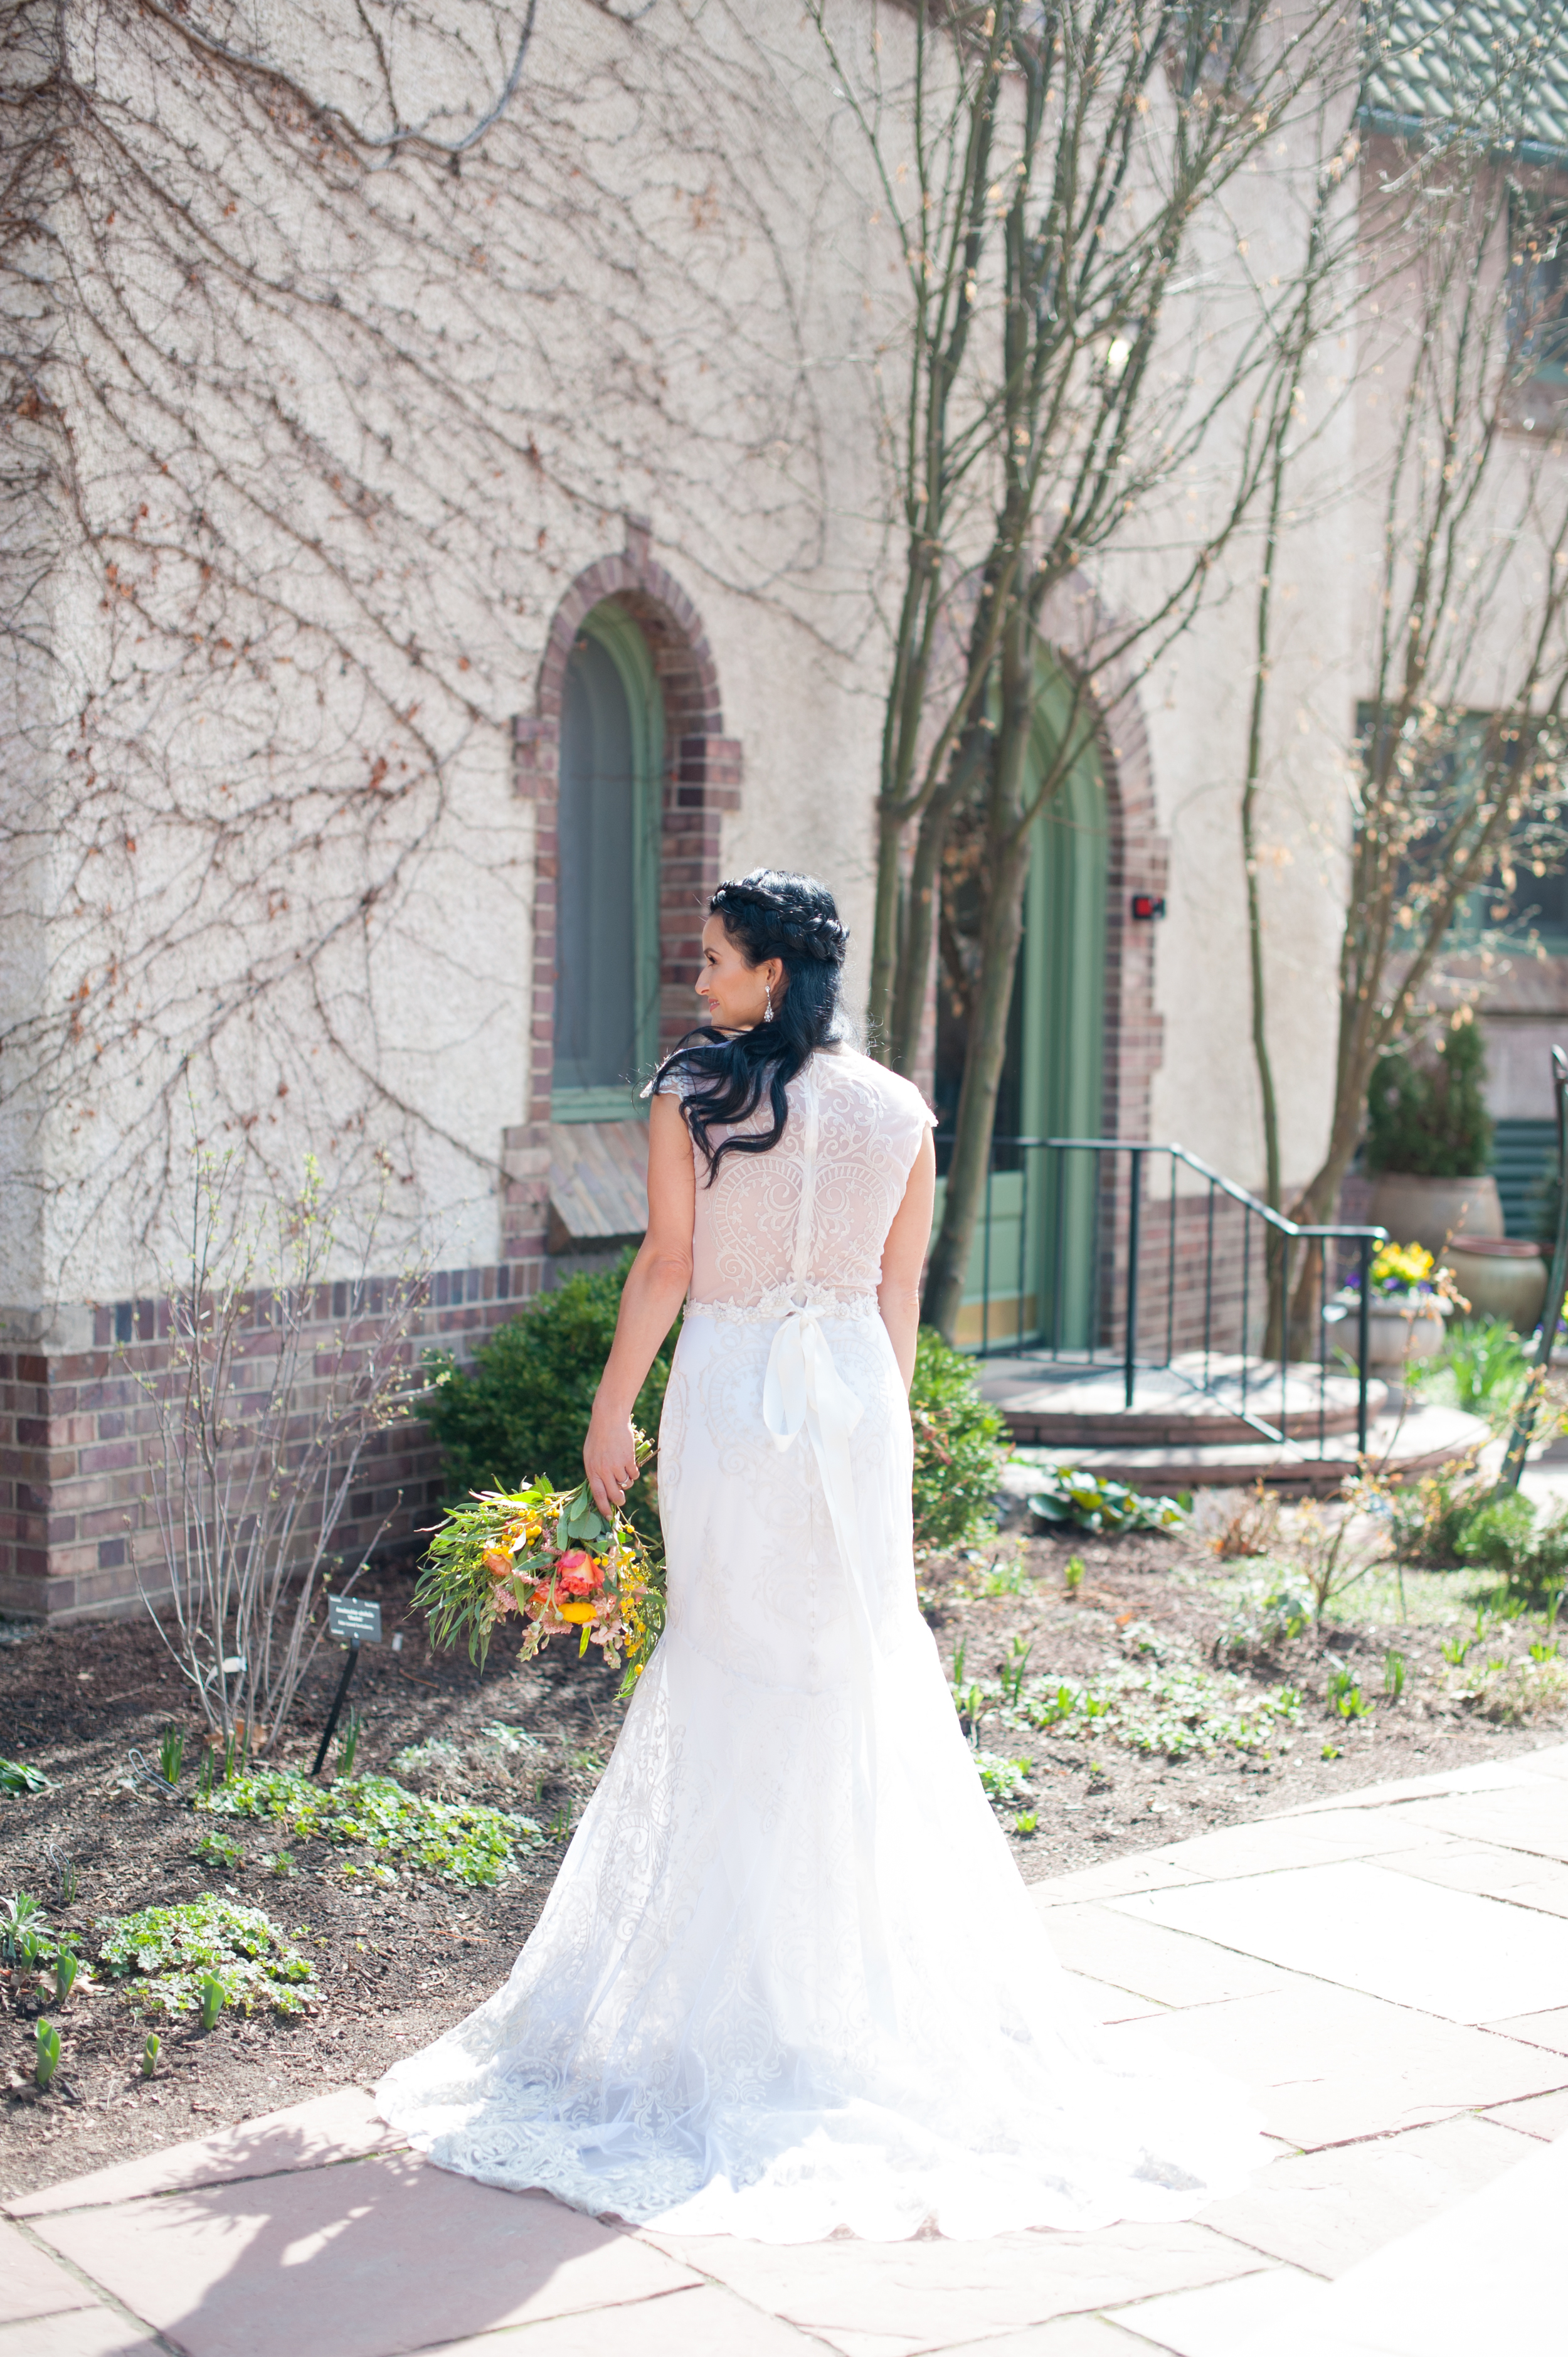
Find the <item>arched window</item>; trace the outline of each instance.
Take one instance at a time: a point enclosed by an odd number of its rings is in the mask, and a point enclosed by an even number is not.
[[[628,613],[608,602],[595,608],[582,624],[566,664],[561,725],[553,1119],[576,1122],[629,1117],[638,1110],[634,1085],[651,1067],[657,1049],[659,782],[662,768],[662,711],[647,641]]]

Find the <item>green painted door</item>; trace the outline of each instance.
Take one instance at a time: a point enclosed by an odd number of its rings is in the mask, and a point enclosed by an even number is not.
[[[1106,797],[1097,747],[1089,739],[1036,824],[1021,946],[997,1112],[996,1144],[986,1212],[977,1232],[956,1339],[978,1349],[1036,1344],[1076,1354],[1092,1340],[1095,1250],[1095,1157],[1056,1155],[1010,1141],[1050,1136],[1091,1137],[1099,1134],[1102,1101],[1105,931],[1109,839]],[[952,1127],[966,1043],[961,976],[965,932],[978,926],[979,884],[966,864],[961,829],[944,879],[944,959],[939,991],[937,1093],[941,1129]],[[1041,683],[1031,756],[1031,773],[1037,782],[1053,768],[1071,714],[1071,688],[1055,671]]]

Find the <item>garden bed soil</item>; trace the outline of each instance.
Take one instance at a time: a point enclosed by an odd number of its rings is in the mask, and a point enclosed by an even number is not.
[[[111,1988],[78,1988],[58,2012],[0,1980],[0,2190],[13,2195],[284,2106],[346,2083],[371,2084],[397,2055],[433,2040],[499,1985],[538,1916],[569,1835],[607,1759],[620,1716],[614,1675],[554,1646],[532,1665],[518,1665],[515,1635],[504,1628],[482,1678],[464,1658],[432,1654],[408,1609],[410,1582],[388,1572],[360,1587],[381,1601],[388,1643],[363,1649],[352,1695],[365,1717],[357,1768],[383,1770],[401,1748],[439,1737],[463,1753],[452,1791],[534,1817],[547,1835],[497,1888],[477,1889],[406,1873],[384,1889],[344,1874],[354,1853],[303,1842],[286,1880],[260,1861],[271,1829],[230,1822],[246,1854],[242,1866],[209,1868],[192,1856],[199,1824],[188,1807],[159,1799],[128,1771],[133,1749],[152,1761],[166,1726],[185,1727],[188,1764],[198,1735],[179,1674],[145,1621],[38,1630],[0,1648],[0,1753],[38,1765],[52,1781],[45,1792],[0,1801],[0,1896],[28,1890],[89,1957],[96,1919],[220,1891],[263,1910],[317,1962],[321,2000],[303,2019],[225,2013],[206,2037],[189,2017],[159,2025],[164,2051],[151,2081],[138,2068],[147,2024]],[[1143,1755],[1091,1729],[1027,1734],[983,1717],[980,1748],[1028,1759],[1026,1790],[996,1808],[1026,1882],[1369,1784],[1516,1754],[1561,1738],[1560,1720],[1498,1727],[1453,1696],[1437,1626],[1350,1623],[1240,1665],[1247,1693],[1290,1685],[1301,1693],[1300,1719],[1262,1749]],[[1219,1566],[1196,1542],[1162,1534],[1101,1539],[1022,1536],[919,1566],[921,1598],[944,1661],[987,1694],[1027,1644],[1030,1674],[1077,1681],[1132,1659],[1207,1663],[1231,1607],[1214,1587]],[[306,1684],[282,1760],[308,1768],[343,1657],[324,1647]],[[57,2022],[63,2050],[55,2083],[43,2095],[31,2083],[38,2011]],[[1330,1710],[1327,1680],[1348,1665],[1378,1706],[1348,1723]],[[1391,1643],[1407,1656],[1407,1684],[1398,1703],[1381,1696],[1382,1660]],[[504,1751],[482,1732],[494,1723],[525,1729],[535,1744]],[[79,1881],[73,1903],[59,1903],[59,1867],[69,1859]],[[1076,1593],[1063,1577],[1072,1557],[1084,1566]]]

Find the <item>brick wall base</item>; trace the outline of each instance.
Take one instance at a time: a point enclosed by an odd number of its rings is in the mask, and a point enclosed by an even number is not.
[[[156,1415],[143,1387],[169,1365],[166,1307],[147,1299],[65,1312],[36,1340],[0,1341],[0,1615],[49,1622],[133,1614],[169,1590],[151,1495],[151,1466],[161,1446]],[[411,1419],[373,1436],[361,1462],[362,1477],[334,1539],[334,1551],[352,1562],[373,1546],[378,1556],[413,1555],[442,1490],[439,1452],[428,1426]],[[464,1355],[537,1290],[546,1265],[541,1254],[523,1260],[435,1273],[407,1351],[412,1363],[429,1347],[446,1346]],[[338,1330],[348,1307],[344,1286],[324,1286],[317,1318],[324,1342]]]

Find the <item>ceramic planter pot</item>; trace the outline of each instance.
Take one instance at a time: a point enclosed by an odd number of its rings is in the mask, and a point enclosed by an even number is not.
[[[1411,1304],[1374,1299],[1369,1311],[1369,1367],[1395,1375],[1408,1362],[1434,1356],[1444,1346],[1444,1321],[1451,1307],[1446,1301],[1429,1296]],[[1346,1313],[1331,1328],[1331,1347],[1355,1361],[1359,1330],[1358,1308],[1353,1296],[1347,1296],[1340,1305]]]
[[[1471,1316],[1505,1318],[1520,1334],[1531,1334],[1539,1321],[1547,1285],[1547,1265],[1537,1245],[1527,1241],[1465,1233],[1454,1237],[1445,1259],[1454,1271],[1458,1292],[1471,1303]]]
[[[1392,1241],[1401,1244],[1418,1242],[1436,1258],[1446,1258],[1445,1247],[1455,1235],[1503,1238],[1504,1220],[1496,1180],[1489,1173],[1466,1178],[1438,1178],[1386,1172],[1375,1178],[1369,1215],[1370,1222],[1386,1227]]]

